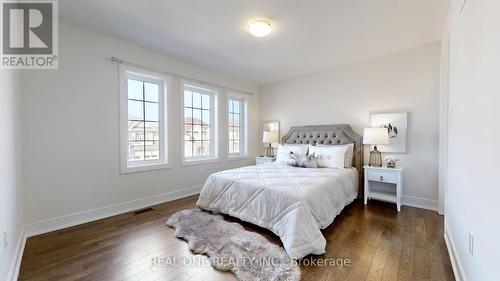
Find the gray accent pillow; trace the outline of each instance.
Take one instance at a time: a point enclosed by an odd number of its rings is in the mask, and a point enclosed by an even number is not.
[[[314,152],[313,154],[305,155],[300,155],[296,154],[291,151],[290,150],[289,159],[290,159],[287,163],[287,165],[304,168],[317,168],[317,164],[316,162]]]

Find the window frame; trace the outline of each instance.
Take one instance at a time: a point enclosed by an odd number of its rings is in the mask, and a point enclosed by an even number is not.
[[[219,152],[219,139],[218,130],[219,124],[218,125],[219,112],[218,107],[220,89],[214,87],[187,80],[182,80],[180,90],[180,134],[181,138],[180,142],[181,146],[181,165],[186,166],[217,162],[220,161]],[[210,132],[210,156],[196,156],[186,157],[185,152],[185,117],[184,113],[185,105],[185,93],[186,89],[194,89],[200,91],[201,93],[210,95],[210,126],[209,124]]]
[[[169,149],[168,130],[170,126],[168,126],[168,109],[169,101],[168,88],[171,83],[170,77],[164,75],[139,68],[126,65],[120,65],[119,69],[120,93],[120,170],[121,174],[125,174],[171,168],[169,162]],[[158,111],[159,117],[158,121],[159,135],[159,159],[131,161],[129,159],[129,138],[129,130],[128,125],[129,119],[128,112],[129,114],[128,101],[129,101],[128,84],[129,79],[150,83],[158,85]]]
[[[231,160],[233,159],[248,158],[247,143],[247,133],[248,129],[247,126],[248,122],[247,120],[248,116],[247,111],[247,97],[237,93],[228,91],[226,98],[226,128],[227,132],[226,137],[226,148],[227,158]],[[239,132],[240,152],[236,153],[230,153],[230,129],[230,120],[229,116],[231,111],[229,103],[230,100],[232,100],[240,102],[240,125],[239,123],[240,130]]]

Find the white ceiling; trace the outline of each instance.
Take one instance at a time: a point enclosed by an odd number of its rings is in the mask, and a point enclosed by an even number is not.
[[[261,84],[267,83],[311,72],[421,45],[439,40],[445,21],[449,0],[142,0],[61,0],[60,5],[61,21],[94,31],[208,68],[213,69]],[[260,17],[270,18],[274,30],[268,37],[256,38],[248,33],[246,28],[248,21]]]

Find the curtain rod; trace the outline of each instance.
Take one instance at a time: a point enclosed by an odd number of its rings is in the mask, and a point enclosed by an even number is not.
[[[150,67],[134,63],[122,60],[116,57],[113,56],[109,58],[111,62],[119,64],[125,64],[129,65],[148,69],[155,72],[166,74],[168,75],[177,77],[181,79],[188,80],[201,84],[203,84],[220,88],[227,90],[233,91],[244,94],[249,95],[254,95],[254,93],[240,90],[213,83],[208,82],[200,80],[190,77],[179,75],[174,73],[170,73],[162,70],[158,70]]]

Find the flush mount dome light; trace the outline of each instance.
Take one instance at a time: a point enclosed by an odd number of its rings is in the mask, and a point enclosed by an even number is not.
[[[252,22],[248,25],[248,29],[251,34],[257,37],[263,37],[269,34],[270,33],[272,28],[270,23],[268,21],[264,20],[257,20]]]

